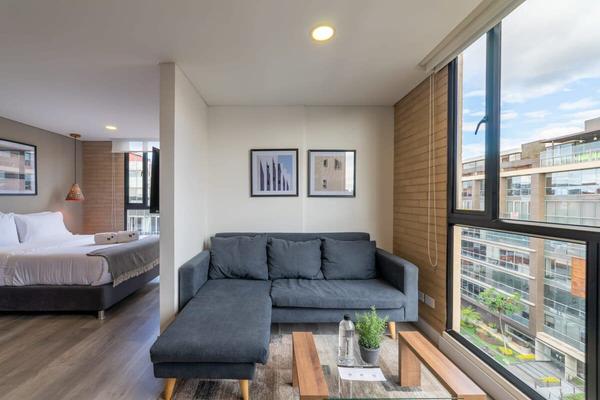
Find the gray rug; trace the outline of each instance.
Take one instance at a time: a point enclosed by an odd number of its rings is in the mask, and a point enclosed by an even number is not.
[[[339,381],[336,374],[335,364],[337,341],[337,335],[331,332],[319,334],[314,332],[316,345],[332,398],[361,398],[368,397],[406,399],[434,399],[451,398],[448,393],[429,371],[422,367],[422,386],[417,388],[402,388],[397,385],[398,375],[398,354],[397,343],[386,337],[382,345],[380,366],[387,379],[386,382],[371,383]],[[292,362],[291,347],[291,334],[274,332],[271,337],[269,361],[266,366],[258,364],[255,378],[250,385],[250,396],[251,400],[263,399],[267,400],[292,399],[298,399],[297,390],[291,386],[291,366]],[[241,399],[238,381],[202,381],[195,379],[178,381],[176,388],[175,400],[226,399]]]

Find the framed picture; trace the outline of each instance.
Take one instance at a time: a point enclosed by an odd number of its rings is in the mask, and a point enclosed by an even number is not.
[[[308,197],[355,197],[356,193],[356,150],[308,150]]]
[[[37,153],[36,146],[8,140],[0,139],[0,195],[37,195]]]
[[[251,164],[251,197],[273,197],[298,196],[298,149],[252,149],[250,152]]]

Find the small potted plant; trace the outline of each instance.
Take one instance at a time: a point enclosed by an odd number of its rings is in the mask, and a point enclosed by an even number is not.
[[[372,306],[370,311],[363,314],[357,314],[357,321],[355,327],[355,329],[359,336],[359,346],[362,359],[368,364],[374,365],[378,362],[381,340],[385,332],[388,317],[382,318],[379,317],[374,306]]]

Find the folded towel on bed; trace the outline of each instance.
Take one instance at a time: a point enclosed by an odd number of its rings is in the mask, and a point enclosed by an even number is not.
[[[116,244],[117,242],[117,233],[113,232],[105,232],[103,233],[96,233],[94,236],[94,240],[95,244]]]
[[[125,243],[138,240],[139,238],[139,233],[135,231],[118,231],[116,235],[117,239],[117,243]]]

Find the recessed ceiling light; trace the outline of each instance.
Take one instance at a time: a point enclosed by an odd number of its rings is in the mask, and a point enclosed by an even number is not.
[[[314,28],[311,33],[312,38],[316,41],[321,42],[327,41],[331,39],[334,35],[335,31],[333,27],[328,25],[321,25]]]
[[[105,129],[112,131],[116,131],[117,129],[117,127],[113,125],[107,125],[106,124]]]

